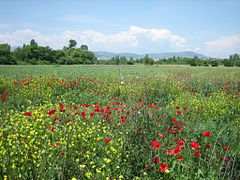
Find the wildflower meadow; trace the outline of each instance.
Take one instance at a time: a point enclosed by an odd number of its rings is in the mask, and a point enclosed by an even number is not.
[[[8,180],[22,179],[59,180],[74,180],[91,179],[96,180],[139,179],[148,180],[152,179],[177,180],[223,179],[236,180],[240,178],[240,69],[236,67],[208,67],[172,66],[107,66],[47,65],[20,65],[18,66],[0,66],[0,179]]]

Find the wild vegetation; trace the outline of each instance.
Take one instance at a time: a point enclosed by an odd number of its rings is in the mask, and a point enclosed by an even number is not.
[[[0,179],[142,179],[190,179],[240,179],[240,155],[239,151],[240,143],[240,79],[240,73],[239,68],[235,67],[230,68],[220,67],[160,66],[103,66],[53,65],[23,66],[23,65],[0,66],[0,90],[1,94],[0,107]]]
[[[0,64],[18,64],[22,65],[27,64],[31,64],[35,65],[40,64],[93,64],[93,63],[96,58],[94,54],[92,52],[88,51],[88,45],[83,45],[82,44],[80,48],[76,48],[77,42],[74,40],[69,40],[69,44],[68,46],[64,46],[63,49],[57,50],[52,50],[49,46],[43,47],[45,46],[38,46],[38,44],[33,38],[28,46],[24,44],[20,49],[20,47],[16,48],[12,53],[10,50],[10,45],[6,44],[0,44]]]
[[[149,57],[146,55],[145,57],[137,59],[130,58],[128,59],[124,56],[116,56],[110,59],[104,60],[106,59],[98,60],[94,53],[88,50],[88,45],[81,45],[80,48],[77,48],[77,43],[74,39],[69,40],[69,45],[62,48],[64,49],[54,50],[47,46],[39,46],[37,42],[33,38],[28,45],[23,45],[22,47],[18,47],[12,51],[10,45],[6,44],[0,44],[0,64],[4,64],[11,65],[15,64],[24,65],[40,65],[47,64],[45,65],[54,64],[68,65],[77,64],[97,64],[114,65],[123,64],[127,65],[142,64],[149,65],[176,64],[196,66],[204,66],[206,67],[211,66],[216,67],[222,65],[229,67],[237,66],[240,67],[240,55],[236,53],[232,55],[227,59],[201,59],[196,56],[192,57],[180,57],[162,58],[157,60]]]

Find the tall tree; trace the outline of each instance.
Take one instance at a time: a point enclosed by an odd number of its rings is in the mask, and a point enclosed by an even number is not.
[[[84,50],[88,50],[88,46],[86,45],[81,45],[81,47],[80,48]]]
[[[37,43],[33,38],[30,42],[30,46],[37,47],[39,45]]]
[[[148,55],[145,55],[145,57],[143,59],[144,64],[147,65],[153,65],[154,64],[154,60],[153,59],[148,57]]]
[[[70,39],[69,42],[69,48],[72,48],[76,46],[77,45],[77,41],[72,39]]]
[[[17,64],[16,60],[12,57],[10,50],[10,45],[6,44],[0,44],[0,64],[9,64],[9,65],[13,64]]]

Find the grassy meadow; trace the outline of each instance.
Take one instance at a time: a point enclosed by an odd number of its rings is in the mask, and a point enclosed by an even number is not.
[[[66,180],[94,179],[98,180],[137,179],[149,180],[154,179],[178,180],[223,179],[235,180],[240,179],[240,68],[234,67],[198,67],[166,65],[156,66],[117,66],[39,65],[35,66],[31,65],[5,66],[1,65],[0,71],[0,179],[38,179],[53,180],[57,179]]]

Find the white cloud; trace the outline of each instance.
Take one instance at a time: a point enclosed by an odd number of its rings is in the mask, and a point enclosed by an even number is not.
[[[205,47],[200,50],[204,53],[205,53],[210,56],[215,57],[229,57],[229,55],[236,53],[240,53],[240,35],[232,35],[234,36],[222,37],[221,38],[211,41],[209,41],[205,43]]]
[[[6,29],[10,27],[11,27],[11,25],[7,23],[3,24],[0,24],[0,31],[2,29]]]
[[[87,44],[91,50],[103,50],[117,52],[136,52],[140,53],[151,52],[174,51],[180,51],[188,49],[185,44],[187,40],[178,35],[174,34],[170,31],[166,29],[147,29],[135,26],[131,26],[128,30],[113,34],[105,34],[89,30],[87,31],[65,31],[61,33],[49,35],[45,35],[39,32],[28,29],[24,30],[18,30],[10,33],[0,34],[0,42],[8,43],[14,46],[20,46],[25,43],[26,45],[31,39],[35,39],[39,45],[48,45],[55,49],[62,48],[63,46],[68,45],[68,41],[71,39],[75,39],[79,45],[83,44]]]
[[[167,40],[173,43],[178,47],[184,47],[184,45],[183,45],[186,41],[185,39],[177,35],[173,35],[172,32],[166,29],[146,29],[135,26],[131,26],[130,28],[130,32],[132,32],[134,34],[139,34],[144,35],[150,38],[153,42],[157,42],[163,40]]]

